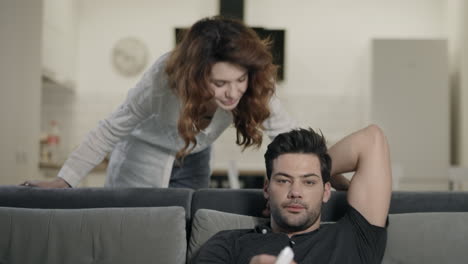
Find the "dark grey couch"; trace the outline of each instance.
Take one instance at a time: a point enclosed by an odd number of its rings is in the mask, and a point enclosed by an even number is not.
[[[187,189],[123,188],[117,189],[93,188],[63,189],[44,189],[10,186],[2,186],[0,190],[0,264],[7,263],[184,263],[208,238],[219,230],[251,227],[266,220],[260,216],[265,204],[261,190],[255,189],[232,190],[224,189],[206,189],[195,191]],[[466,263],[468,256],[468,192],[394,192],[390,210],[389,238],[383,263]],[[323,208],[322,221],[329,222],[335,221],[343,215],[347,207],[345,192],[334,192],[331,199]]]

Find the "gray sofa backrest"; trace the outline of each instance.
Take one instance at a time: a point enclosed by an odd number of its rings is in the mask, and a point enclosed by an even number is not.
[[[11,207],[57,209],[110,208],[108,207],[155,207],[178,206],[183,207],[187,213],[187,220],[191,219],[198,209],[209,209],[238,214],[261,217],[266,203],[261,189],[241,189],[237,190],[227,189],[203,189],[196,191],[180,188],[91,188],[61,189],[46,189],[11,186],[0,186],[0,207]],[[390,214],[424,212],[468,212],[468,192],[409,192],[397,191],[392,194]],[[322,221],[335,221],[341,217],[347,209],[346,192],[334,192],[328,203],[324,204],[322,212]]]
[[[175,189],[161,188],[86,188],[64,189],[51,189],[33,188],[14,186],[0,186],[0,207],[42,208],[43,209],[71,209],[125,207],[159,207],[178,206],[184,208],[185,212],[190,212],[192,196],[194,191],[190,189],[179,188]],[[189,220],[190,214],[185,217]]]
[[[250,217],[260,217],[265,205],[262,191],[257,189],[230,190],[226,189],[207,189],[194,191],[187,189],[128,188],[112,189],[103,188],[45,189],[11,186],[0,186],[0,264],[7,263],[184,263],[186,256],[188,232],[192,231],[189,248],[191,253],[218,228],[234,228],[257,223]],[[468,192],[393,192],[390,210],[389,238],[384,263],[463,263],[467,254],[464,249],[468,247],[467,227],[468,213]],[[334,192],[329,202],[323,206],[322,221],[337,221],[347,209],[346,192]],[[201,209],[215,210],[216,218],[210,213],[200,214]],[[234,221],[227,221],[232,218],[225,213],[233,214]],[[127,258],[138,255],[132,261]],[[242,217],[242,222],[236,217]]]
[[[200,209],[208,209],[231,213],[258,217],[262,217],[262,211],[265,207],[266,202],[263,196],[262,190],[256,189],[242,189],[238,190],[224,189],[203,189],[193,193],[191,217]],[[390,214],[425,212],[468,212],[468,192],[419,192],[395,191],[392,195],[390,210]],[[346,192],[333,192],[329,201],[322,206],[322,221],[336,221],[342,217],[348,208],[346,197]]]

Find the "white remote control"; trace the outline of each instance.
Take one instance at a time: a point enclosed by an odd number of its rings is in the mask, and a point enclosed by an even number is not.
[[[280,253],[275,263],[276,264],[290,264],[294,257],[294,253],[291,248],[292,247],[286,246]]]

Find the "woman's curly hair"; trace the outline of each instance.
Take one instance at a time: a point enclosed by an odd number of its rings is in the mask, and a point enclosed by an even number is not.
[[[262,124],[270,115],[269,102],[275,91],[275,86],[277,66],[273,64],[269,39],[261,40],[255,32],[240,21],[217,16],[209,18],[205,18],[195,23],[183,36],[181,41],[171,54],[166,65],[170,88],[175,91],[181,101],[181,114],[178,121],[178,132],[186,144],[177,154],[177,158],[182,158],[192,151],[197,143],[195,136],[200,132],[202,116],[207,110],[208,102],[215,96],[208,86],[212,66],[218,62],[226,62],[242,66],[248,71],[248,87],[236,108],[232,111],[234,123],[237,133],[236,143],[244,148],[254,145],[258,147],[262,144]]]

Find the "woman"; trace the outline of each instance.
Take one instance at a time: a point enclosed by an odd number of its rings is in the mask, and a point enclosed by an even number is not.
[[[238,21],[219,17],[203,19],[195,23],[184,36],[181,42],[171,53],[161,56],[144,75],[134,88],[130,90],[124,103],[99,124],[70,156],[60,170],[57,178],[48,182],[23,183],[41,187],[76,187],[83,178],[112,150],[105,186],[148,187],[186,187],[195,189],[208,187],[211,170],[209,166],[211,145],[229,125],[234,124],[237,132],[236,143],[244,148],[261,145],[263,131],[271,138],[294,127],[294,123],[282,109],[274,95],[276,70],[267,42],[260,39],[253,30]]]

